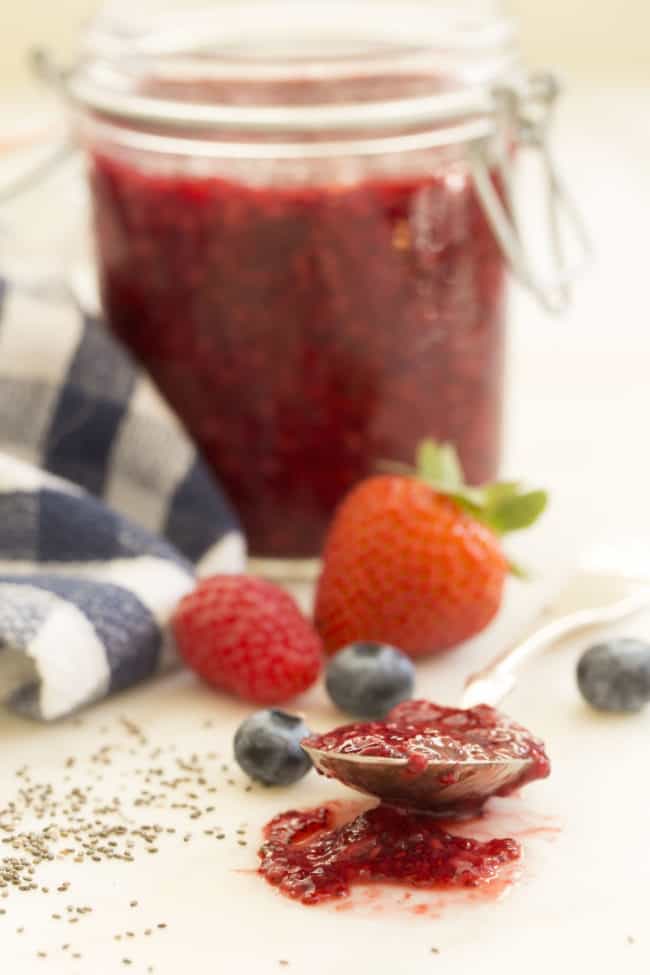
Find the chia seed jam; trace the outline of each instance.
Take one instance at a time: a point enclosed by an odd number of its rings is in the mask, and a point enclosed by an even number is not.
[[[445,708],[427,701],[405,701],[393,709],[384,720],[347,724],[322,735],[312,735],[303,741],[304,748],[318,755],[316,766],[319,773],[389,803],[423,809],[447,819],[480,814],[488,798],[495,796],[505,797],[533,781],[550,775],[550,763],[543,743],[526,729],[492,707],[482,705],[469,709]],[[387,773],[386,763],[372,761],[381,758],[393,763]],[[354,758],[368,758],[368,762],[357,762]]]
[[[550,773],[550,763],[543,742],[525,728],[491,706],[479,705],[469,709],[443,707],[426,700],[407,700],[391,710],[385,721],[358,722],[338,727],[322,735],[311,735],[304,743],[325,753],[406,760],[406,770],[414,776],[425,769],[428,763],[488,763],[514,760],[523,764],[521,776],[506,789],[497,791],[495,795],[504,796],[537,779],[546,778]]]
[[[330,516],[345,492],[385,460],[411,462],[418,443],[427,436],[456,444],[469,481],[484,482],[495,475],[499,454],[503,376],[505,264],[463,160],[443,162],[430,152],[428,166],[350,181],[262,186],[218,176],[193,176],[95,151],[90,158],[101,289],[109,326],[145,366],[225,486],[242,519],[253,555],[269,557],[309,557],[318,554]]]
[[[334,804],[301,811],[290,810],[275,817],[264,829],[264,843],[259,851],[261,876],[288,896],[308,904],[348,896],[352,885],[380,881],[397,883],[410,887],[435,889],[485,887],[503,875],[503,871],[522,856],[519,843],[514,838],[495,838],[485,841],[455,834],[452,813],[444,821],[428,812],[383,803],[341,823]],[[391,711],[385,720],[344,725],[322,735],[312,735],[302,744],[336,754],[407,760],[405,775],[420,776],[429,762],[491,762],[512,758],[524,763],[520,777],[492,794],[505,797],[531,781],[549,776],[550,763],[542,742],[521,726],[486,704],[470,709],[446,708],[425,700],[405,701]],[[327,774],[355,787],[334,767]],[[472,818],[481,817],[485,795],[482,803],[472,807]]]
[[[485,842],[455,835],[426,813],[403,810],[381,804],[338,826],[335,812],[329,805],[302,811],[293,810],[276,816],[265,828],[265,841],[259,852],[260,864],[259,870],[264,879],[287,896],[308,905],[348,896],[353,884],[383,881],[421,889],[465,889],[486,886],[496,879],[507,866],[521,858],[520,844],[512,838],[496,838]]]

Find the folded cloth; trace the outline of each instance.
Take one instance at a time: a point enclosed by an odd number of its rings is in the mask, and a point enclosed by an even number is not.
[[[96,318],[84,314],[72,303],[40,299],[0,281],[0,700],[22,713],[47,720],[60,717],[159,671],[174,661],[173,643],[166,626],[177,600],[192,587],[195,574],[242,571],[245,563],[245,546],[238,522],[227,500],[185,434],[152,385]]]

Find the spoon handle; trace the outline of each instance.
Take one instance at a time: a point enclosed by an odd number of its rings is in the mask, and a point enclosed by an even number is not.
[[[610,605],[579,610],[553,620],[535,631],[531,635],[500,652],[489,664],[466,680],[461,706],[467,708],[482,703],[497,706],[516,686],[518,669],[528,659],[564,637],[581,630],[618,621],[650,606],[650,588],[632,594]]]

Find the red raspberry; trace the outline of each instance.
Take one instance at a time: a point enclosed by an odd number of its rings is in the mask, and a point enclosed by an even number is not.
[[[311,686],[319,675],[322,658],[321,640],[289,594],[268,581],[244,575],[216,575],[202,580],[193,591],[182,599],[175,612],[172,625],[180,653],[190,668],[212,685],[257,703],[271,705],[281,703]]]

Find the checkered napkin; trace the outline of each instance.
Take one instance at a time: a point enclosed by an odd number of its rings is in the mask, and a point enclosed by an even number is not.
[[[0,701],[24,714],[46,720],[57,718],[152,675],[173,662],[175,649],[165,623],[179,598],[193,587],[195,573],[242,571],[246,549],[234,513],[177,422],[149,383],[96,319],[83,313],[72,303],[39,298],[0,282]]]

